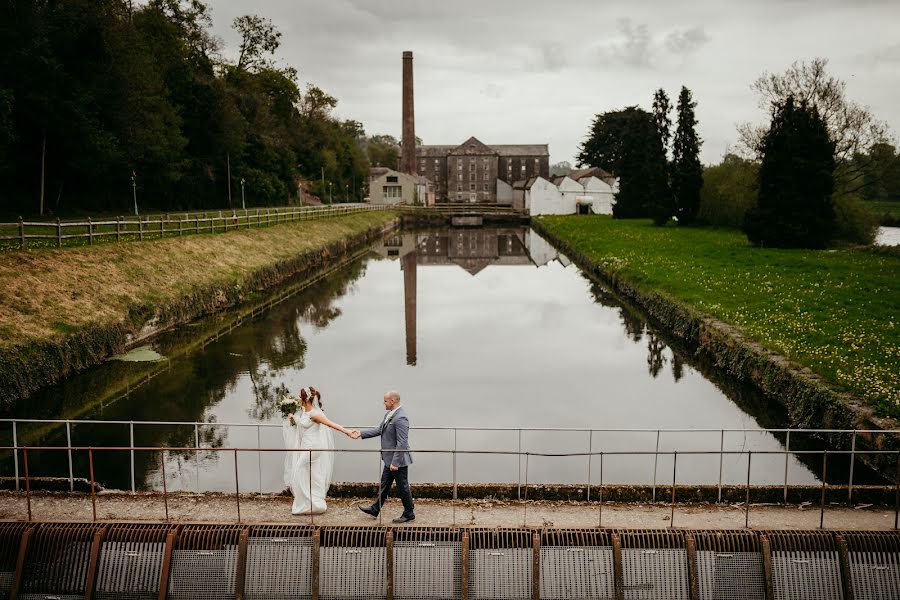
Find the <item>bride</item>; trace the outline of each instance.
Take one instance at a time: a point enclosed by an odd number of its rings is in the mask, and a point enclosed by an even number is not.
[[[298,451],[289,452],[286,458],[284,478],[285,484],[289,486],[294,496],[292,514],[320,514],[325,512],[327,508],[325,498],[331,482],[334,462],[334,443],[331,428],[341,432],[351,438],[357,434],[329,420],[322,410],[321,394],[311,386],[308,394],[306,389],[301,389],[299,400],[300,415],[291,414],[284,422],[283,431],[285,446],[288,450],[297,449],[314,449],[308,452]],[[318,401],[318,407],[314,406],[314,401]]]

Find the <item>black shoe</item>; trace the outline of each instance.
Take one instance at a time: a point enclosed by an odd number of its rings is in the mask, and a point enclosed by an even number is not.
[[[409,516],[407,516],[409,517],[402,515],[401,516],[392,520],[393,523],[404,523],[409,522],[415,520],[415,515]]]
[[[371,506],[358,505],[359,510],[373,517],[377,518],[378,514]]]

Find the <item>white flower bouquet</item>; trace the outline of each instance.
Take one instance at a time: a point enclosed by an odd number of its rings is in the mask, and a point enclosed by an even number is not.
[[[297,399],[289,396],[290,395],[285,395],[278,403],[282,416],[288,418],[292,426],[296,426],[296,421],[294,415],[298,409],[298,403]]]

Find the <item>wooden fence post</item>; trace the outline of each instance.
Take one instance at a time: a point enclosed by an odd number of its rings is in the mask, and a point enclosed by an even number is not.
[[[222,219],[222,213],[221,209],[218,213],[218,218],[221,219]],[[226,232],[227,230],[227,221],[224,225],[225,229]]]
[[[90,216],[88,218],[88,229],[89,245],[93,245],[93,231],[92,220]]]
[[[160,225],[160,239],[164,239],[164,223],[168,221],[169,217],[168,218],[168,214],[164,214],[161,218]]]
[[[117,216],[116,219],[116,241],[119,242],[120,240],[121,234],[120,230],[121,220],[122,216]]]
[[[25,232],[23,220],[21,215],[18,220],[18,224],[20,240],[20,249],[24,251],[25,245]]]
[[[195,216],[195,233],[198,234],[200,233],[199,220],[199,216]]]
[[[179,223],[178,228],[179,226],[178,234],[180,238],[183,234],[183,229],[184,217],[180,215],[179,219]]]
[[[59,218],[56,219],[57,241],[57,248],[61,248],[61,223]]]

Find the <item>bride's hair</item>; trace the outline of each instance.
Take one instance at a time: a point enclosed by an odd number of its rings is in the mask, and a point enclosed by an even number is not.
[[[311,387],[308,393],[306,388],[301,388],[300,394],[300,398],[302,403],[318,401],[318,405],[321,410],[324,410],[320,392]]]
[[[314,388],[309,388],[311,389],[310,396],[311,400],[314,397],[318,402],[319,408],[324,411],[323,404],[321,398],[321,394],[318,390],[314,390]]]

